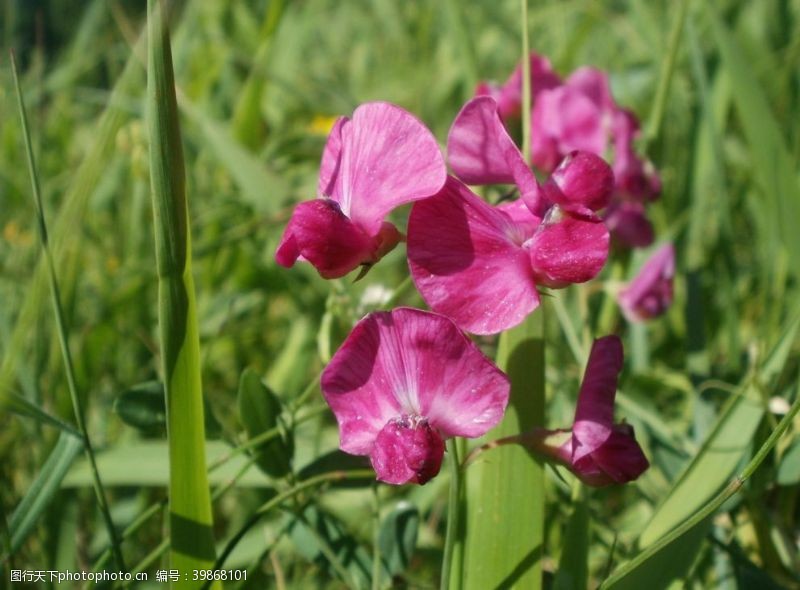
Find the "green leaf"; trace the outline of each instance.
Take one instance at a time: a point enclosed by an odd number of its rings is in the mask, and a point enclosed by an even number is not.
[[[248,368],[241,375],[238,394],[238,406],[240,419],[245,428],[250,439],[254,438],[278,426],[284,426],[280,417],[282,410],[281,403],[275,394],[265,386],[260,377],[254,370]],[[283,427],[281,436],[276,437],[253,449],[258,465],[268,474],[273,477],[281,477],[291,472],[291,463],[294,450],[293,433]]]
[[[760,403],[752,401],[757,394],[749,387],[744,393],[729,400],[698,453],[674,484],[639,538],[639,545],[644,548],[656,541],[697,511],[725,486],[734,474],[736,468],[752,450],[752,439],[765,411]]]
[[[215,561],[213,524],[205,458],[205,423],[201,381],[199,341],[191,260],[191,241],[188,223],[188,207],[185,191],[185,175],[168,29],[163,2],[148,0],[148,96],[147,100],[150,148],[150,174],[154,214],[156,255],[159,280],[159,316],[162,365],[166,396],[170,466],[170,567],[183,572],[210,568]],[[187,576],[173,585],[180,588],[198,588],[204,584]],[[220,583],[211,586],[220,589]]]
[[[574,505],[573,510],[566,527],[561,555],[558,568],[553,585],[553,590],[584,590],[588,585],[588,561],[590,534],[589,523],[589,514],[586,502],[578,500]]]
[[[796,220],[800,218],[800,203],[795,161],[788,149],[782,131],[785,125],[779,124],[762,89],[762,84],[754,74],[754,69],[732,34],[717,15],[712,2],[704,3],[722,60],[722,64],[730,78],[734,89],[733,98],[750,150],[755,179],[760,187],[763,199],[759,205],[768,221],[761,231],[763,240],[768,240],[777,228],[783,247],[787,248],[795,277],[800,275],[800,233],[796,229]]]
[[[61,486],[62,481],[67,473],[73,461],[83,448],[82,440],[69,434],[61,433],[55,446],[22,500],[13,513],[9,524],[10,532],[10,550],[12,554],[18,551],[30,532]]]
[[[381,523],[378,538],[378,543],[381,557],[390,576],[399,574],[406,570],[416,547],[420,518],[419,510],[410,502],[400,501]]]
[[[519,445],[505,445],[481,455],[466,471],[466,532],[463,580],[463,588],[480,590],[499,587],[540,588],[542,581],[541,557],[543,549],[544,515],[544,465]],[[519,326],[500,335],[496,364],[511,378],[511,392],[509,404],[502,422],[480,440],[481,444],[495,439],[525,432],[544,423],[544,363],[543,310],[539,309]],[[451,574],[451,586],[459,587],[457,571]]]
[[[777,480],[778,484],[785,486],[790,486],[800,483],[800,439],[797,439],[785,453],[782,458],[778,469]]]
[[[19,394],[14,393],[10,393],[6,398],[9,410],[21,416],[29,417],[35,419],[44,424],[48,424],[76,437],[81,437],[80,432],[71,425],[56,417],[46,412],[38,406]]]
[[[119,395],[115,401],[113,408],[123,422],[136,428],[147,430],[166,426],[166,408],[164,388],[160,381],[148,381],[133,386]]]

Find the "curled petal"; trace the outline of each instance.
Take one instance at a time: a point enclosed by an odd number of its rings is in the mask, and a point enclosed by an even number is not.
[[[412,278],[423,297],[433,310],[451,317],[462,329],[478,334],[496,333],[519,323],[538,306],[539,298],[533,278],[527,252],[522,246],[529,228],[519,225],[507,214],[487,204],[452,176],[442,191],[430,199],[415,203],[410,215],[408,227],[408,255]]]
[[[593,279],[602,269],[608,256],[609,242],[609,234],[605,225],[600,221],[582,219],[565,214],[554,206],[529,243],[531,264],[536,282],[552,288],[560,288],[573,283],[581,283]]]
[[[321,160],[318,181],[318,196],[326,196],[338,201],[339,197],[337,190],[337,181],[340,170],[343,139],[343,130],[349,123],[348,117],[339,117],[334,124],[328,136]]]
[[[397,206],[433,195],[443,186],[446,178],[446,170],[443,157],[434,136],[419,120],[399,107],[387,103],[375,102],[362,105],[356,109],[350,122],[341,126],[342,140],[340,169],[335,181],[334,192],[343,212],[372,236],[377,232],[385,216]]]
[[[448,160],[455,174],[463,181],[470,184],[514,183],[519,187],[524,199],[530,200],[532,208],[536,208],[539,188],[535,177],[525,162],[520,150],[508,134],[500,118],[497,101],[488,96],[479,96],[466,103],[457,116],[450,130],[448,138]]]
[[[592,453],[605,443],[613,430],[613,417],[618,375],[622,371],[623,361],[623,350],[621,340],[616,336],[611,335],[594,341],[587,364],[579,395],[573,428],[574,450],[574,460],[578,460],[588,453]]]
[[[322,375],[322,391],[340,426],[340,446],[343,451],[354,454],[372,454],[375,442],[391,421],[413,425],[415,430],[424,422],[443,436],[481,436],[501,420],[508,398],[509,384],[507,379],[447,317],[405,307],[391,311],[370,314],[359,322],[334,356]],[[421,447],[426,439],[429,449],[435,446],[430,434],[410,433],[392,426],[383,435],[386,443]],[[386,447],[377,461],[393,463],[395,454]]]
[[[375,262],[376,240],[371,238],[342,213],[337,203],[331,199],[320,198],[298,204],[295,209],[276,252],[275,258],[279,265],[290,267],[300,258],[309,261],[324,278],[334,278],[344,276],[361,264]]]
[[[598,211],[608,206],[614,187],[614,175],[610,167],[603,159],[596,155],[585,151],[573,151],[565,158],[552,174],[548,183],[554,183],[558,189],[547,194],[550,199],[567,211]]]
[[[664,313],[672,303],[673,295],[673,282],[675,271],[675,254],[672,244],[666,244],[656,251],[643,266],[639,273],[618,296],[618,301],[625,315],[629,321],[638,322],[656,317]]]
[[[594,452],[575,462],[574,471],[586,484],[597,486],[626,483],[636,479],[649,467],[649,463],[635,438],[632,425],[624,424],[615,425],[609,437]]]

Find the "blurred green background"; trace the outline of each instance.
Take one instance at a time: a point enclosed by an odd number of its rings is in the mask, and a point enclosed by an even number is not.
[[[634,334],[619,316],[601,327],[598,313],[614,284],[603,280],[556,293],[564,313],[547,313],[549,427],[570,425],[582,368],[564,335],[601,336],[604,329],[620,332],[637,363],[623,372],[618,414],[632,423],[654,467],[634,485],[589,493],[591,586],[646,544],[639,536],[657,513],[665,530],[689,514],[663,505],[667,496],[695,509],[726,483],[763,440],[797,395],[799,356],[796,342],[800,264],[798,162],[800,139],[800,1],[693,1],[681,31],[663,121],[646,143],[647,153],[663,176],[663,197],[649,208],[658,240],[674,240],[679,258],[675,302],[667,315]],[[361,280],[323,281],[309,265],[279,269],[272,256],[294,202],[315,197],[317,165],[331,119],[369,100],[391,100],[421,117],[443,145],[451,122],[479,79],[504,81],[518,62],[521,42],[518,2],[395,2],[391,0],[174,2],[173,50],[187,172],[210,456],[218,458],[247,438],[236,406],[240,374],[251,366],[286,405],[310,386],[355,319],[380,306],[407,276],[404,247],[399,247]],[[78,381],[116,524],[123,530],[151,510],[124,545],[127,562],[155,571],[161,557],[150,554],[164,539],[162,512],[168,466],[158,391],[149,397],[137,385],[158,379],[156,280],[144,115],[144,4],[130,0],[3,0],[0,10],[3,47],[17,50]],[[246,587],[339,587],[367,583],[375,526],[408,534],[413,552],[388,569],[397,587],[436,588],[443,536],[447,477],[444,473],[426,487],[379,488],[382,519],[376,526],[370,485],[310,494],[302,506],[264,518],[235,549],[226,567],[248,568]],[[93,569],[109,544],[94,504],[88,469],[76,449],[56,457],[60,429],[13,408],[0,414],[0,504],[3,512],[3,582],[11,569]],[[36,270],[40,254],[7,51],[2,52],[0,68],[0,395],[21,397],[43,412],[71,423],[72,414],[45,281]],[[796,423],[740,494],[669,558],[659,578],[697,588],[799,587],[800,423]],[[556,0],[529,3],[531,49],[548,56],[562,76],[584,63],[609,71],[615,99],[648,122],[678,11],[678,2]],[[253,466],[214,502],[217,538],[224,543],[281,485]],[[294,428],[296,472],[338,446],[334,422],[315,393],[297,415],[310,414]],[[570,487],[550,470],[544,566],[550,581],[569,542]],[[36,517],[20,538],[21,503],[41,475],[61,475],[28,513]],[[241,454],[209,476],[218,490],[245,464]],[[400,289],[396,303],[423,305],[412,289]],[[632,275],[645,256],[637,251],[622,279]],[[331,551],[347,573],[330,565]],[[394,216],[402,228],[407,210]]]

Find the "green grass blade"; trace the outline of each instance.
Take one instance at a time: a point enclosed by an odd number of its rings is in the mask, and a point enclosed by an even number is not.
[[[574,504],[572,513],[567,523],[563,541],[563,546],[558,568],[553,585],[553,590],[582,590],[587,588],[588,576],[588,562],[590,539],[590,522],[588,506],[585,501],[578,498]]]
[[[796,231],[796,222],[800,217],[800,203],[795,161],[788,149],[778,121],[772,111],[759,81],[753,73],[751,64],[731,33],[717,15],[711,3],[705,3],[706,10],[712,24],[712,29],[722,60],[722,64],[728,74],[735,90],[733,98],[751,153],[754,178],[763,195],[764,213],[769,221],[764,230],[771,233],[777,228],[783,246],[788,249],[789,256],[795,276],[800,276],[800,232]],[[767,240],[770,236],[765,234],[762,239]]]
[[[170,511],[171,567],[185,573],[193,570],[210,568],[215,560],[210,495],[206,470],[204,416],[202,397],[200,355],[191,261],[190,233],[188,225],[188,208],[185,192],[185,175],[168,31],[161,2],[150,0],[148,4],[148,119],[150,143],[150,168],[155,227],[156,256],[159,280],[159,317],[162,366],[165,386],[170,464]],[[200,583],[184,578],[174,585],[179,588],[200,587]]]
[[[488,588],[509,587],[532,589],[540,588],[542,581],[541,556],[543,549],[544,515],[544,472],[542,463],[520,445],[505,445],[481,455],[466,469],[466,533],[463,588],[481,590]],[[497,365],[508,374],[512,384],[510,401],[503,421],[484,438],[481,443],[527,431],[544,423],[544,365],[543,310],[539,309],[521,325],[501,334],[497,357]]]
[[[76,437],[80,437],[80,432],[71,425],[56,417],[48,413],[26,398],[16,393],[11,393],[7,395],[8,405],[8,409],[18,415],[35,419],[44,424],[48,424]]]
[[[34,158],[26,111],[19,80],[15,57],[12,51],[11,56],[12,72],[16,91],[33,197],[37,220],[38,233],[45,261],[58,339],[63,360],[66,378],[76,422],[84,448],[92,468],[93,485],[99,508],[109,535],[118,567],[123,571],[126,569],[119,542],[110,513],[109,506],[97,467],[92,443],[85,422],[85,414],[77,387],[74,365],[69,347],[61,297],[52,252],[50,248],[37,169]]]
[[[36,523],[56,493],[60,489],[62,481],[74,460],[83,448],[83,439],[62,432],[55,446],[22,500],[13,513],[9,525],[11,535],[10,550],[12,554],[18,551]]]

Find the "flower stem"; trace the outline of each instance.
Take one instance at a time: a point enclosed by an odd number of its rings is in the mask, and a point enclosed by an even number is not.
[[[528,11],[527,0],[521,0],[522,47],[522,152],[525,162],[529,163],[531,158],[531,120],[532,90],[530,70],[530,55],[528,32]]]
[[[448,451],[450,455],[451,475],[449,495],[447,510],[447,523],[446,536],[443,559],[443,565],[440,588],[447,590],[451,587],[456,588],[461,588],[461,573],[460,554],[456,555],[455,547],[459,539],[459,518],[461,510],[461,464],[459,456],[458,445],[456,439],[452,439],[447,442]]]

